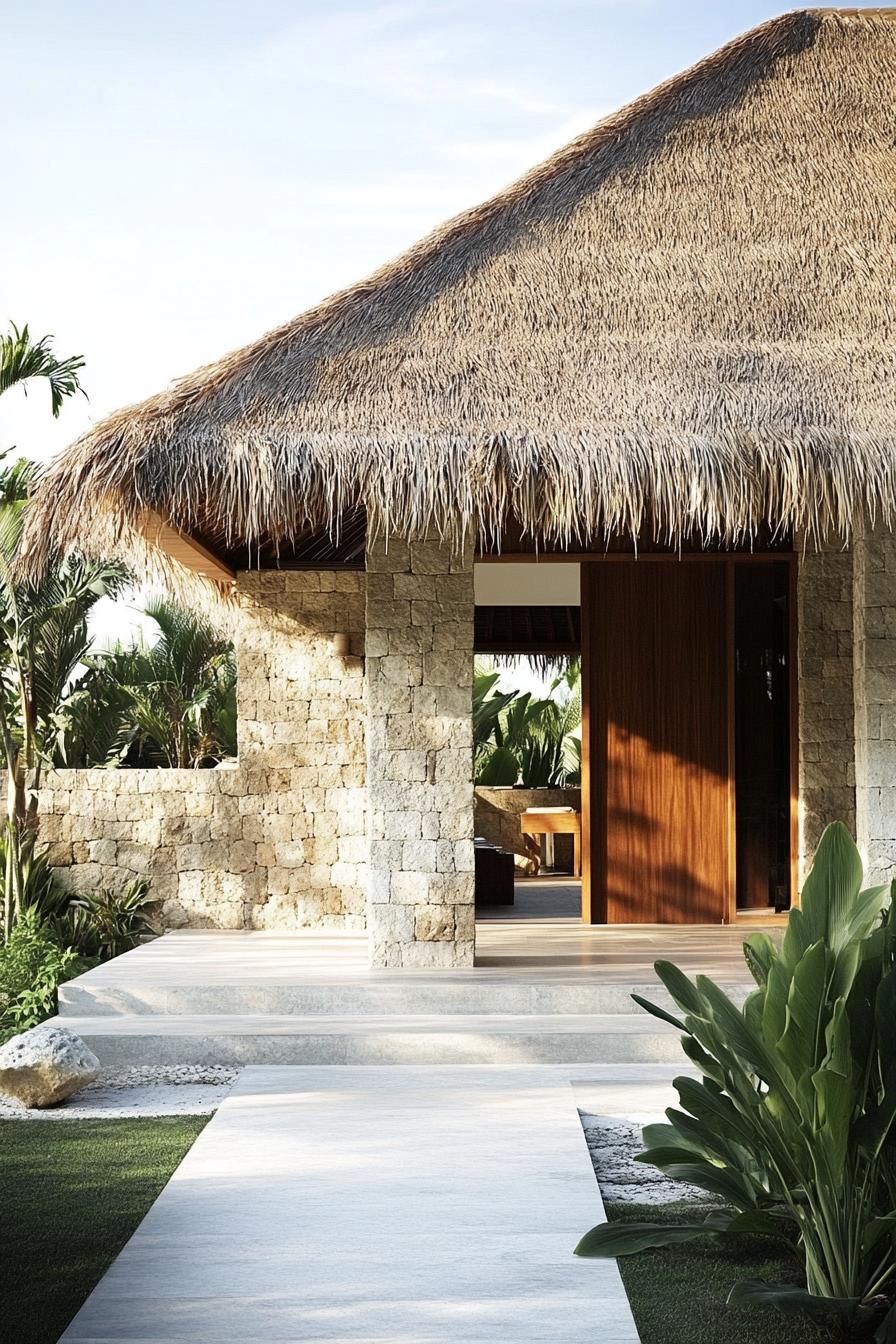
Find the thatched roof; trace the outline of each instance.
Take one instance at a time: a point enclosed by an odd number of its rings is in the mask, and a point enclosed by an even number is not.
[[[859,509],[892,512],[896,503],[896,151],[896,11],[805,10],[768,22],[606,120],[489,202],[458,217],[366,280],[150,399],[105,419],[62,455],[35,498],[28,535],[32,556],[73,544],[105,545],[151,509],[221,552],[327,525],[362,503],[374,524],[399,532],[476,525],[493,535],[510,513],[539,536],[562,539],[657,529],[662,535],[741,539],[761,525],[846,532]]]

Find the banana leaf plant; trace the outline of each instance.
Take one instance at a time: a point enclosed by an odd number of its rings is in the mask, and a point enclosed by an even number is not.
[[[647,1126],[639,1159],[722,1200],[708,1217],[676,1225],[603,1223],[585,1235],[575,1253],[587,1257],[615,1257],[698,1238],[727,1239],[745,1234],[783,1238],[802,1253],[806,1285],[742,1282],[733,1287],[728,1301],[841,1319],[845,1327],[885,1344],[896,1342],[896,905],[890,887],[862,887],[862,861],[847,828],[836,822],[825,830],[803,889],[800,908],[791,911],[780,949],[767,933],[755,933],[745,941],[745,958],[757,986],[740,1009],[709,977],[690,979],[671,963],[657,962],[656,972],[680,1012],[676,1014],[634,995],[641,1007],[681,1030],[683,1050],[699,1075],[675,1079],[680,1105],[667,1110],[667,1123]]]

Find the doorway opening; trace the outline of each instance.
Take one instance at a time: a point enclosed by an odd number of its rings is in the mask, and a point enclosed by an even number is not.
[[[479,918],[579,922],[581,918],[581,835],[582,699],[578,584],[564,595],[576,601],[543,605],[477,602],[474,689],[476,899]],[[523,575],[518,566],[515,577],[518,585]],[[526,584],[516,590],[529,592]]]
[[[796,888],[797,805],[796,556],[785,545],[758,552],[606,553],[598,555],[523,557],[477,565],[476,643],[479,670],[495,677],[489,696],[507,696],[522,718],[521,700],[550,698],[552,680],[575,667],[582,714],[577,778],[530,774],[530,764],[550,756],[544,744],[527,748],[525,770],[518,743],[493,740],[492,748],[516,749],[516,765],[497,749],[477,761],[476,818],[478,889],[491,892],[487,917],[581,920],[587,924],[671,923],[714,924],[763,919],[787,910]],[[526,789],[550,787],[567,792],[526,797]]]

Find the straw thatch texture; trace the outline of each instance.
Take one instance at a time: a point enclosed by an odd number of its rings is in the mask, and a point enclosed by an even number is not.
[[[290,536],[310,525],[331,527],[346,508],[365,503],[373,526],[408,533],[479,526],[492,538],[510,512],[537,536],[560,540],[649,531],[668,537],[743,538],[761,525],[846,532],[860,508],[890,514],[896,501],[896,311],[894,281],[896,230],[896,26],[892,12],[799,11],[765,25],[608,119],[495,199],[455,220],[362,283],[157,396],[105,420],[62,456],[33,505],[28,536],[31,556],[78,542],[101,547],[149,507],[221,549]]]

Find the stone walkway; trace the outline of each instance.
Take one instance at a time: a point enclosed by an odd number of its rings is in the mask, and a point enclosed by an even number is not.
[[[615,1264],[578,1260],[571,1253],[580,1235],[603,1216],[567,1068],[392,1067],[259,1067],[247,1069],[122,1253],[63,1336],[63,1344],[254,1344],[258,1341],[363,1341],[367,1344],[530,1344],[635,1344],[638,1338]]]

